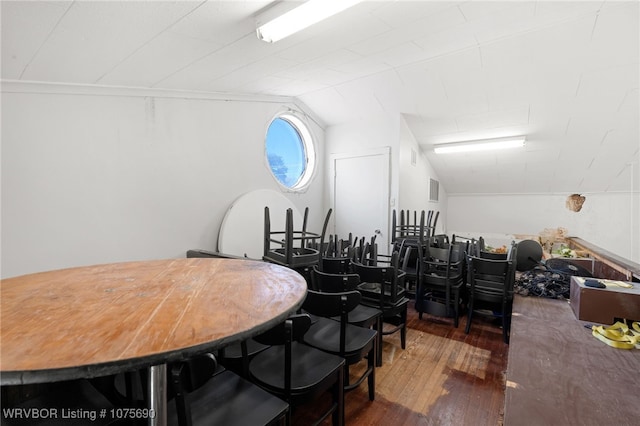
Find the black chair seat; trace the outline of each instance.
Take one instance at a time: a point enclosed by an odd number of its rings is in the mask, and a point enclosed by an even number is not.
[[[348,320],[349,324],[355,325],[368,328],[377,324],[377,318],[381,316],[382,312],[377,308],[365,305],[361,303],[348,314]],[[334,319],[340,320],[338,316]]]
[[[228,370],[224,370],[220,373],[216,374],[204,385],[188,394],[192,424],[197,425],[222,425],[226,426],[269,425],[285,416],[289,407],[287,403]],[[172,425],[179,424],[175,403],[173,399],[168,407],[167,424]]]
[[[251,360],[248,370],[252,381],[269,392],[285,400],[293,407],[312,401],[329,391],[332,396],[332,403],[316,422],[318,424],[331,415],[333,426],[343,426],[345,421],[344,410],[344,393],[345,359],[301,343],[304,336],[311,326],[311,320],[308,314],[297,314],[291,316],[283,322],[255,337],[256,342],[272,346],[258,354]],[[288,411],[287,425],[291,425],[291,410]]]
[[[319,317],[317,322],[311,326],[304,337],[304,342],[309,345],[340,356],[340,323],[331,319]],[[343,356],[349,365],[354,363],[365,357],[370,352],[377,334],[376,330],[361,327],[349,324],[346,324],[345,348]]]
[[[384,322],[395,326],[393,329],[382,330],[381,335],[390,335],[398,331],[401,331],[401,343],[403,350],[405,347],[405,334],[407,313],[407,309],[410,298],[405,297],[392,304],[386,304],[382,315]],[[363,300],[363,304],[373,307],[379,306],[375,302],[368,300]]]
[[[238,374],[247,380],[248,376],[248,364],[255,355],[268,348],[269,346],[257,342],[253,339],[248,339],[243,342],[237,343],[227,346],[219,351],[217,358],[220,364],[226,368]],[[242,345],[245,345],[246,354],[243,354]]]
[[[373,282],[363,282],[358,285],[358,289],[363,295],[365,299],[379,299],[381,290],[381,283]],[[395,304],[396,298],[403,298],[406,293],[406,289],[402,286],[397,285],[396,293],[393,296],[389,283],[385,283],[385,286],[383,298],[383,303],[388,304]]]
[[[320,394],[331,388],[337,379],[325,373],[331,370],[342,371],[345,362],[343,358],[325,353],[302,343],[293,342],[291,346],[292,358],[296,362],[292,365],[291,378],[291,395],[296,403],[302,403],[314,399]],[[264,388],[275,394],[281,394],[284,386],[285,368],[285,347],[280,345],[271,347],[255,356],[251,363],[249,368],[252,378]],[[317,392],[309,393],[309,390],[316,388]]]

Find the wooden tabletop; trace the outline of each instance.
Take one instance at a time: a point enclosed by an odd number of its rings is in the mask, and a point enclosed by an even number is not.
[[[597,426],[613,424],[622,425],[638,424],[640,384],[638,370],[640,363],[640,349],[627,350],[610,347],[593,337],[587,323],[577,320],[567,301],[515,295],[514,302],[506,382],[504,426],[564,425]]]
[[[37,383],[88,377],[95,377],[182,359],[250,337],[282,321],[302,304],[307,288],[304,278],[296,272],[278,265],[248,260],[193,258],[119,263],[73,268],[25,275],[1,280],[0,367],[1,384]]]

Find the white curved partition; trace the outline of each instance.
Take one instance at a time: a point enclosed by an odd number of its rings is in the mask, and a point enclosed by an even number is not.
[[[272,190],[265,189],[252,191],[244,194],[235,200],[227,211],[221,225],[218,241],[218,251],[225,254],[248,257],[254,259],[261,259],[263,255],[264,243],[264,208],[268,205],[270,213],[271,230],[285,230],[286,209],[291,208],[293,212],[293,223],[298,228],[302,228],[303,217],[297,208],[282,193]]]

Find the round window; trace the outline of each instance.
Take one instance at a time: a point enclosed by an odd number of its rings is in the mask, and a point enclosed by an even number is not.
[[[267,160],[271,173],[280,184],[287,188],[296,190],[305,187],[310,181],[315,165],[315,155],[311,135],[305,124],[297,116],[290,114],[280,114],[271,122],[267,131],[265,146]]]

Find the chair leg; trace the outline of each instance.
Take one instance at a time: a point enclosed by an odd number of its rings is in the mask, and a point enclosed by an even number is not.
[[[349,386],[350,382],[350,372],[349,365],[345,363],[344,371],[344,375],[343,379],[344,387],[346,388]]]
[[[406,338],[407,330],[406,332],[407,324],[406,326],[407,320],[407,310],[405,306],[405,308],[401,314],[401,321],[402,325],[401,332],[401,348],[404,350],[406,347]]]
[[[458,329],[459,321],[459,295],[456,291],[456,293],[454,293],[454,327]]]
[[[381,368],[382,364],[383,344],[383,320],[381,314],[377,319],[376,324],[377,337],[376,335],[377,343],[377,347],[376,366]]]
[[[469,334],[472,319],[473,313],[473,298],[470,298],[469,302],[468,309],[467,323],[465,329],[465,334]]]
[[[509,303],[505,303],[503,306],[503,339],[504,343],[509,344],[510,332],[511,319],[512,309],[512,305]]]
[[[504,343],[509,343],[508,333],[507,326],[507,321],[506,316],[503,312],[502,324],[503,332],[503,339]]]
[[[368,356],[368,368],[372,369],[368,377],[368,385],[369,397],[370,401],[375,401],[375,375],[377,352],[377,342],[374,342],[374,346],[371,350]]]
[[[344,389],[343,385],[344,379],[344,369],[339,369],[337,378],[333,393],[334,402],[336,405],[336,409],[332,415],[332,422],[333,426],[344,426],[345,422],[344,397]]]

